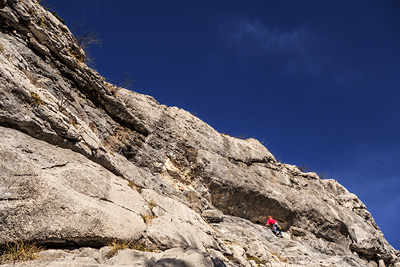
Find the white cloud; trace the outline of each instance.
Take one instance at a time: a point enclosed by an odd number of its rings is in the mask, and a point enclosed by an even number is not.
[[[270,27],[257,20],[241,19],[232,19],[222,24],[220,28],[220,32],[223,43],[232,51],[241,57],[253,58],[269,60],[273,64],[280,68],[282,74],[292,73],[300,71],[308,74],[317,75],[320,73],[322,65],[326,62],[326,58],[317,55],[313,50],[317,45],[317,40],[310,30],[303,28],[295,28],[287,30],[281,30]]]
[[[274,66],[279,72],[284,77],[295,74],[303,74],[322,77],[326,80],[327,84],[337,84],[339,90],[342,85],[344,90],[363,84],[366,80],[366,76],[360,71],[350,69],[339,60],[332,52],[332,44],[326,39],[326,35],[322,34],[316,33],[309,28],[301,27],[295,27],[283,30],[266,24],[259,20],[251,20],[247,18],[233,18],[222,23],[219,28],[219,32],[223,43],[228,49],[228,51],[233,52],[242,65],[250,67],[253,62],[258,61],[263,61]],[[322,88],[318,88],[318,90],[328,90],[331,86],[326,86],[326,89]]]
[[[220,29],[223,34],[222,35],[230,48],[237,49],[239,52],[247,54],[261,54],[265,55],[275,53],[303,53],[309,43],[310,33],[306,30],[301,28],[288,31],[281,31],[274,29],[268,27],[259,21],[250,21],[247,19],[235,19],[223,24]]]

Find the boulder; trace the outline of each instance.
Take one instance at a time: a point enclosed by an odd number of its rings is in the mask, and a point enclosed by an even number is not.
[[[135,190],[128,186],[128,181],[122,179],[80,154],[48,144],[13,129],[0,127],[0,164],[2,171],[0,175],[0,195],[2,199],[0,209],[0,215],[3,227],[0,228],[0,244],[21,240],[34,240],[42,244],[64,246],[85,245],[102,246],[112,239],[135,240],[140,238],[146,227],[140,214],[144,214],[148,210],[147,204],[141,195]]]
[[[211,223],[218,223],[223,221],[224,216],[222,212],[218,210],[204,210],[201,215],[207,221]]]
[[[363,203],[335,180],[320,179],[315,173],[303,173],[296,166],[280,163],[259,141],[252,139],[241,140],[218,132],[195,116],[180,108],[161,105],[152,97],[123,89],[106,82],[99,74],[84,63],[85,54],[67,27],[35,0],[0,0],[0,159],[0,246],[17,241],[34,241],[51,249],[90,246],[61,261],[52,251],[42,252],[43,257],[53,258],[52,266],[74,264],[78,266],[92,265],[105,266],[117,263],[143,265],[147,264],[199,266],[250,266],[256,264],[268,266],[362,266],[377,263],[395,267],[399,254],[387,241]],[[113,240],[137,242],[157,252],[127,250],[110,259],[103,259],[105,249],[97,251],[99,247],[109,244]],[[285,233],[283,239],[278,239],[264,226],[269,215],[277,219]]]

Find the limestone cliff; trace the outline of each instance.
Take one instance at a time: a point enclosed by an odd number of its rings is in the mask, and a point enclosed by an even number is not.
[[[51,260],[53,266],[105,266],[127,264],[138,266],[376,266],[400,266],[399,253],[390,246],[362,202],[334,180],[321,179],[314,173],[303,173],[295,166],[279,163],[267,149],[255,139],[241,140],[219,133],[204,122],[182,109],[161,105],[151,97],[123,89],[104,81],[98,73],[84,65],[85,54],[66,26],[34,0],[0,0],[0,219],[0,245],[21,240],[33,241],[51,248],[90,247],[77,253],[63,251],[64,258],[52,257],[22,264],[28,266],[48,266]],[[155,252],[124,251],[109,260],[102,254],[104,248],[97,250],[115,239],[138,242]],[[286,234],[280,240],[264,227],[268,215],[274,216],[281,224]]]

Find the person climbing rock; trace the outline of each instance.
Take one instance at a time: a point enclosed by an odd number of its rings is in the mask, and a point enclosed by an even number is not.
[[[272,216],[268,216],[268,220],[266,224],[266,226],[272,227],[271,228],[272,230],[275,235],[279,237],[283,237],[281,230],[281,228],[275,219],[272,218]]]

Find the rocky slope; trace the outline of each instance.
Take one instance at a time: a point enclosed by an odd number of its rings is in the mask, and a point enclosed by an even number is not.
[[[126,90],[108,83],[95,71],[87,67],[84,62],[85,55],[66,26],[34,0],[0,0],[0,219],[0,245],[22,240],[35,242],[48,248],[37,261],[18,264],[22,266],[95,266],[129,265],[140,266],[385,266],[400,266],[399,253],[390,246],[362,202],[334,180],[321,179],[314,173],[304,173],[294,166],[279,163],[267,149],[255,139],[241,140],[219,133],[193,115],[179,108],[162,106],[151,97]],[[141,245],[145,252],[132,249],[123,251],[111,258],[105,256],[110,247],[103,247],[113,240],[130,241]],[[284,239],[277,239],[264,225],[268,215],[274,216],[281,224],[285,232]]]

